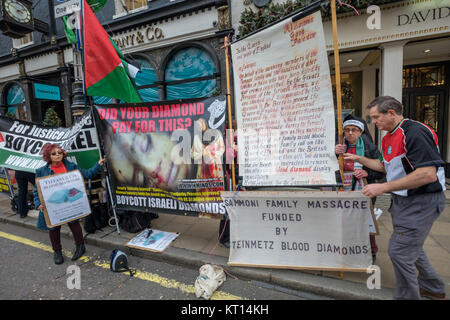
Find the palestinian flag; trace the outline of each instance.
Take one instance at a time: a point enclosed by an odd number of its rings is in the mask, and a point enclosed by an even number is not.
[[[130,79],[123,63],[110,40],[109,36],[99,22],[88,4],[83,0],[83,16],[84,26],[83,30],[84,48],[84,57],[85,77],[86,95],[91,96],[102,96],[114,98],[130,103],[142,102],[133,85]]]
[[[111,43],[115,49],[130,79],[133,83],[134,86],[136,86],[135,80],[137,73],[141,71],[141,67],[139,63],[136,61],[131,62],[131,61],[124,56],[120,49],[116,44],[110,36],[109,38]]]

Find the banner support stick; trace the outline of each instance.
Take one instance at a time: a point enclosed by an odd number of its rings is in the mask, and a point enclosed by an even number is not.
[[[338,124],[338,138],[339,144],[343,144],[343,136],[342,111],[341,88],[340,65],[339,56],[338,39],[337,28],[336,5],[336,0],[330,0],[331,7],[332,19],[333,40],[334,50],[335,73],[336,85],[336,98],[337,102]],[[339,154],[339,168],[342,184],[344,180],[343,175],[343,155]],[[344,276],[344,273],[340,271],[340,276],[341,280]],[[339,190],[342,191],[344,187],[340,187]]]
[[[227,35],[224,40],[225,52],[226,60],[225,58],[226,65],[226,69],[227,91],[227,99],[228,111],[229,133],[230,131],[229,140],[229,145],[233,147],[233,127],[232,123],[231,104],[230,84],[229,63],[229,56],[228,52],[229,48],[229,40]],[[235,172],[234,155],[231,160],[231,166],[232,190],[236,189],[235,188],[236,181],[235,180]],[[227,154],[226,152],[226,157],[224,158],[227,158]]]
[[[118,220],[115,208],[115,204],[114,204],[112,195],[111,190],[109,179],[109,177],[107,173],[105,177],[107,183],[108,193],[110,197],[111,205],[113,212],[116,225],[116,229],[118,234],[120,235],[119,222],[119,220]]]
[[[120,236],[119,221],[116,212],[112,194],[111,189],[109,178],[108,164],[106,160],[105,165],[106,170],[105,177],[106,182],[112,210],[113,211],[116,227],[117,232]],[[91,106],[90,110],[93,123],[96,130],[97,136],[99,136],[98,131],[97,125],[94,114],[94,106]],[[103,149],[103,145],[99,138],[99,146],[100,154],[101,158],[105,157],[105,153]]]
[[[81,20],[81,27],[82,59],[82,81],[83,85],[84,105],[86,111],[87,105],[87,101],[86,88],[85,77],[84,54],[84,7],[83,9],[84,4],[81,0],[81,12],[80,16]],[[107,185],[108,193],[110,197],[111,206],[114,216],[116,227],[117,233],[120,234],[119,223],[116,212],[111,190],[109,177],[108,165],[106,161],[105,165],[106,171],[105,178]],[[93,104],[90,108],[91,116],[94,126],[96,130],[97,136],[99,136],[95,118],[94,113],[94,108]],[[103,158],[105,154],[103,148],[102,143],[99,138],[99,144],[100,156]]]

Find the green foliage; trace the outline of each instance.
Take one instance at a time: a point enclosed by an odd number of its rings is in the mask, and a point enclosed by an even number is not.
[[[239,33],[242,37],[269,24],[276,21],[293,12],[307,5],[313,1],[305,0],[288,0],[283,3],[272,3],[254,12],[251,8],[247,8],[242,12],[240,22]]]
[[[221,92],[221,88],[218,86],[217,86],[214,92],[211,93],[210,96],[218,96],[222,94]]]
[[[255,12],[250,8],[246,8],[241,14],[240,20],[239,35],[242,37],[251,33],[271,23],[283,18],[291,13],[304,7],[314,2],[314,0],[288,0],[282,3],[271,3],[264,7],[259,9]],[[341,0],[341,2],[352,6],[358,10],[362,10],[371,5],[380,5],[402,1],[403,0]],[[322,17],[327,17],[331,16],[331,10],[330,3],[329,1],[321,6]],[[340,6],[337,0],[336,1],[337,14],[347,12],[354,11],[351,7],[344,5]]]
[[[47,109],[43,123],[46,126],[56,127],[60,127],[62,126],[62,122],[54,108],[55,107],[52,107]]]

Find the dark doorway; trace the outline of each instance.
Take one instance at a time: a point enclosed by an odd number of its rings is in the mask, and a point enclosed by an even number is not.
[[[408,118],[422,122],[434,130],[438,136],[441,155],[444,160],[447,158],[447,140],[448,126],[447,122],[448,116],[449,91],[448,86],[448,63],[404,67],[403,72],[403,94],[404,116]]]

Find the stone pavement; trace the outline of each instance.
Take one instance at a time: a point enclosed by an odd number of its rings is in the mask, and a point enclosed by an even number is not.
[[[289,288],[308,292],[313,294],[340,299],[392,299],[393,289],[395,285],[394,271],[387,252],[389,239],[392,232],[391,214],[387,211],[390,201],[388,194],[378,197],[376,207],[382,209],[383,213],[378,222],[380,234],[376,238],[379,250],[375,264],[379,266],[381,271],[381,289],[369,290],[366,285],[368,274],[347,272],[342,274],[338,272],[285,270],[264,268],[233,267],[227,266],[229,250],[217,241],[220,220],[167,214],[159,214],[159,218],[152,220],[152,228],[172,232],[180,232],[179,236],[163,253],[155,253],[126,247],[125,244],[136,235],[123,231],[119,235],[114,227],[108,227],[86,237],[86,243],[100,246],[109,249],[119,248],[128,254],[146,258],[199,268],[202,264],[209,263],[221,265],[228,274],[241,279],[262,281]],[[446,284],[446,295],[450,297],[450,191],[446,191],[447,205],[440,217],[434,224],[424,247],[429,259],[437,272]],[[37,211],[31,211],[26,219],[22,219],[11,210],[9,197],[0,194],[0,230],[2,223],[9,223],[35,229]],[[71,232],[67,226],[62,227],[62,236],[72,238]]]

